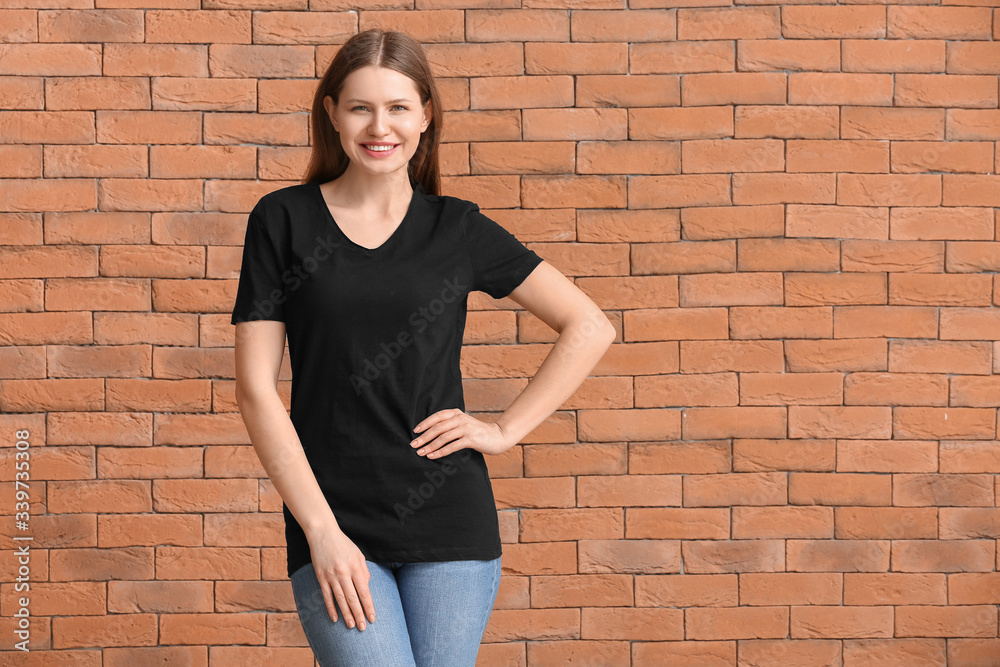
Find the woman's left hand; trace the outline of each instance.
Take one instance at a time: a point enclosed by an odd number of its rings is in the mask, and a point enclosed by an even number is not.
[[[464,448],[474,449],[486,454],[500,454],[512,445],[498,423],[485,422],[469,415],[456,407],[435,412],[416,425],[414,432],[420,434],[410,443],[419,455],[423,455],[430,459],[437,459]]]

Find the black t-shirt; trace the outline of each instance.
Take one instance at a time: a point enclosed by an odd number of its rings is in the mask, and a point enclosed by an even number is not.
[[[404,219],[386,242],[373,250],[354,243],[338,228],[316,182],[287,186],[264,195],[249,214],[240,274],[231,323],[264,319],[285,321],[292,375],[290,417],[317,480],[341,528],[369,560],[409,562],[497,558],[502,554],[496,507],[483,453],[467,448],[434,460],[418,454],[408,443],[416,436],[412,428],[432,413],[449,408],[465,409],[460,360],[469,291],[479,290],[500,299],[517,287],[542,260],[471,202],[452,197],[429,195],[417,184]],[[284,502],[288,575],[312,560],[306,536]]]

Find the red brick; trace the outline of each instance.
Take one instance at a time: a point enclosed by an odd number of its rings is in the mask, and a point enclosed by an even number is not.
[[[685,633],[688,638],[701,640],[722,639],[755,639],[765,637],[774,638],[785,637],[788,631],[789,615],[788,608],[783,606],[763,607],[747,607],[741,606],[730,608],[695,607],[685,610]]]
[[[577,206],[595,208],[624,208],[626,197],[625,177],[621,176],[525,176],[521,178],[522,188],[521,200],[524,208],[556,208]]]
[[[909,175],[853,174],[845,173],[837,175],[837,204],[872,206],[886,206],[909,205],[927,206],[940,205],[942,201],[942,188],[940,176],[931,174]]]
[[[210,12],[195,10],[150,9],[144,13],[144,41],[148,43],[157,42],[182,43],[241,43],[246,44],[251,42],[251,12],[235,10],[221,10]],[[55,30],[58,30],[56,21],[60,18],[69,23],[70,16],[65,14],[61,16],[46,13],[42,15],[49,19],[47,28],[53,31],[52,37],[56,37]],[[128,24],[123,20],[127,15],[120,14],[114,24],[116,32]],[[133,20],[137,17],[133,14],[127,17]]]
[[[641,108],[628,110],[628,126],[629,138],[637,140],[694,139],[733,137],[733,111],[731,107],[719,106],[714,107],[647,109]]]
[[[676,207],[722,205],[731,203],[731,196],[729,178],[723,175],[706,174],[701,175],[651,176],[631,176],[628,180],[628,208],[669,208]]]
[[[835,40],[739,40],[738,57],[737,63],[741,71],[804,70],[823,70],[834,71],[840,69],[840,43]]]
[[[843,270],[866,271],[905,271],[942,272],[944,264],[944,244],[939,242],[925,241],[898,241],[888,242],[860,241],[846,241],[842,244],[843,260]]]
[[[751,640],[740,640],[740,659],[750,664],[773,664],[786,660],[791,664],[840,664],[841,646],[840,640],[812,639],[769,639]]]
[[[937,442],[927,441],[844,440],[838,443],[838,472],[933,472],[937,470]],[[850,394],[846,402],[857,403],[854,399],[864,392],[875,392],[882,387],[899,396],[899,391],[893,391],[893,387],[906,389],[905,374],[902,380],[899,375],[883,373],[854,373],[849,376],[849,383],[845,391]],[[933,399],[934,395],[943,396],[945,401],[933,401],[942,404],[947,402],[947,382],[942,383],[946,378],[925,373],[909,384]],[[923,530],[929,535],[916,534],[912,537],[931,536],[937,533],[932,520]],[[855,519],[860,519],[854,514],[866,508],[840,508]],[[914,526],[910,532],[920,530]]]
[[[628,45],[621,43],[571,43],[565,44],[534,42],[524,43],[524,55],[525,73],[531,74],[625,74],[629,69],[629,58]],[[518,48],[515,43],[511,47]]]
[[[846,172],[889,172],[889,142],[883,141],[848,140],[789,140],[787,146],[788,172],[823,172],[827,171]]]
[[[869,338],[873,337],[896,338],[931,338],[937,330],[937,310],[933,308],[913,306],[845,306],[836,308],[835,317],[835,338]]]
[[[577,173],[596,173],[609,174],[618,173],[641,174],[677,174],[680,170],[680,146],[678,142],[647,141],[602,142],[580,141],[577,146]]]
[[[706,73],[685,75],[681,84],[681,94],[684,106],[705,106],[731,104],[783,104],[786,100],[786,74],[777,72]]]
[[[721,540],[687,541],[682,544],[682,552],[684,559],[686,572],[695,573],[754,572],[775,572],[784,570],[784,540],[776,540],[753,539],[754,540]]]
[[[499,44],[427,44],[424,49],[435,76],[444,77],[512,76],[523,74],[525,70],[523,52],[519,45],[504,43]]]
[[[787,540],[787,567],[788,571],[809,572],[883,572],[888,570],[890,553],[890,545],[888,540]],[[853,608],[843,608],[846,613]]]
[[[994,145],[987,142],[893,142],[892,151],[892,171],[899,173],[914,173],[938,171],[947,172],[966,172],[983,174],[991,172],[994,160]]]
[[[835,202],[835,174],[743,173],[733,174],[733,203],[738,204],[831,204]]]
[[[938,537],[936,508],[924,507],[836,507],[837,534],[837,539],[858,540],[875,540],[886,539],[899,540],[932,539]],[[915,593],[905,593],[892,589],[871,591],[867,597],[852,595],[853,600],[868,600],[864,604],[886,604],[895,599],[898,604],[936,600],[937,592],[932,589]],[[908,466],[902,462],[899,469],[889,468],[884,464],[897,461],[892,457],[891,450],[887,456],[873,455],[883,464],[873,469],[895,472],[906,470]],[[898,580],[908,575],[870,575],[876,583],[881,580],[876,577],[890,577],[898,581],[897,586],[903,584]],[[891,447],[895,444],[884,441],[861,441],[862,444]],[[919,441],[902,440],[899,445],[919,445]],[[891,578],[886,584],[893,584]]]
[[[785,305],[794,306],[885,304],[887,299],[887,288],[885,276],[874,273],[791,273],[785,276]]]
[[[1000,140],[1000,110],[949,109],[947,117],[947,140],[984,140],[989,141]]]
[[[737,7],[694,9],[678,9],[677,14],[677,40],[750,39],[777,38],[781,36],[779,7],[774,6],[766,7]]]
[[[922,639],[897,638],[895,639],[853,639],[844,641],[844,656],[845,664],[903,664],[923,667],[946,664],[945,639]]]
[[[842,43],[842,64],[844,72],[919,72],[928,73],[945,71],[945,42],[941,40],[854,40],[844,39]]]
[[[680,306],[685,307],[744,305],[778,305],[783,302],[782,287],[782,277],[780,273],[749,272],[745,273],[692,275],[680,276]]]
[[[1000,176],[980,174],[973,175],[961,174],[944,174],[943,179],[943,187],[942,206],[1000,206]]]
[[[739,105],[735,111],[735,136],[739,138],[760,138],[765,137],[815,139],[835,139],[839,137],[840,127],[840,115],[838,107],[805,107]]]
[[[644,310],[627,311],[624,315],[624,322],[630,327],[628,340],[656,340],[725,339],[727,334],[726,310],[722,308],[680,308],[676,309]]]
[[[963,107],[996,108],[998,100],[996,76],[948,74],[897,74],[895,78],[895,90],[893,102],[896,106],[909,107]]]
[[[731,72],[735,70],[735,56],[736,50],[734,40],[721,41],[673,42],[666,41],[630,44],[628,53],[629,71],[634,74],[686,74],[700,72]],[[607,45],[600,45],[603,49]]]
[[[990,267],[1000,266],[1000,244],[993,242],[971,242],[956,241],[950,242],[949,254],[946,267],[948,271],[963,272],[997,271]],[[974,210],[972,209],[959,209],[963,210]]]
[[[839,268],[840,258],[839,244],[834,241],[813,239],[790,239],[784,238],[766,239],[741,239],[738,249],[738,264],[741,271],[753,272],[764,271],[835,271]]]
[[[884,38],[886,21],[884,9],[876,5],[870,6],[792,6],[782,7],[782,35],[786,38],[801,38],[814,40],[818,38]]]
[[[743,374],[740,385],[740,405],[792,405],[841,404],[843,400],[843,382],[841,374],[773,373]]]
[[[836,340],[791,340],[786,342],[788,370],[792,372],[827,371],[831,370],[848,371],[875,371],[887,369],[888,341],[870,338],[866,339]]]
[[[360,12],[359,30],[363,31],[374,28],[405,31],[419,42],[459,42],[463,40],[465,31],[463,11],[452,9],[417,11],[409,9],[392,11],[364,11]]]
[[[736,270],[735,242],[692,241],[684,244],[670,243],[653,243],[635,247],[633,251],[633,264],[635,273],[670,274],[680,274],[714,272],[732,272]]]
[[[786,430],[785,408],[773,407],[715,407],[691,408],[684,411],[684,438],[690,440],[703,440],[707,438],[777,438],[784,437]]]
[[[524,139],[532,141],[583,140],[620,140],[626,138],[628,130],[628,112],[624,109],[527,109],[523,110]]]
[[[1000,74],[1000,45],[993,42],[949,42],[948,47],[948,57],[947,70],[949,74]]]
[[[472,107],[478,109],[506,109],[573,106],[573,77],[557,75],[555,76],[508,77],[479,77],[470,79],[471,101]]]
[[[901,407],[894,410],[893,421],[893,431],[897,437],[910,438],[922,438],[953,439],[957,438],[980,439],[992,439],[996,437],[996,408],[959,408]],[[959,366],[953,362],[952,367]]]
[[[684,173],[745,172],[768,171],[784,171],[784,142],[777,140],[731,140],[695,140],[682,142],[682,164]]]
[[[828,307],[804,307],[748,306],[730,308],[730,334],[733,339],[816,338],[830,338],[833,331],[833,322],[832,309]]]
[[[553,9],[470,9],[464,12],[465,22],[465,37],[471,42],[509,42],[548,41],[564,42],[569,41],[570,22],[567,12]],[[453,41],[463,41],[461,36]]]
[[[893,637],[893,606],[832,606],[791,607],[791,638],[811,637]]]
[[[786,216],[786,237],[809,237],[859,239],[889,239],[889,209],[885,207],[863,207],[808,205],[788,205]]]
[[[802,72],[790,74],[788,82],[788,104],[826,105],[889,106],[893,104],[893,77],[889,74],[825,73]]]
[[[889,283],[889,303],[907,305],[974,306],[989,306],[993,291],[992,278],[988,276],[967,275],[903,274],[890,274]]]
[[[473,174],[521,174],[565,173],[574,171],[575,163],[575,145],[569,142],[478,142],[471,145],[469,156]]]
[[[841,113],[841,139],[888,139],[911,140],[939,140],[944,138],[945,126],[944,109],[913,109],[866,107],[844,107]]]
[[[576,106],[581,107],[651,107],[674,106],[680,104],[680,84],[679,77],[670,75],[646,75],[631,74],[627,75],[586,75],[576,76]]]
[[[681,609],[639,608],[620,609],[587,607],[580,615],[580,638],[585,639],[603,639],[661,641],[682,639],[685,631],[684,613]]]
[[[986,7],[940,7],[888,6],[888,37],[894,38],[949,39],[990,39],[990,10]]]
[[[762,206],[737,206],[686,208],[681,211],[681,220],[683,236],[686,240],[724,239],[736,238],[781,236],[784,225],[783,208],[779,205],[764,205]]]
[[[572,11],[571,25],[572,39],[576,42],[657,42],[673,40],[676,34],[676,12],[671,10],[650,9],[633,11]]]

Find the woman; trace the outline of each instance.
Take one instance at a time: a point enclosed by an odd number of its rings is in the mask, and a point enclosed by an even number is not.
[[[237,402],[256,452],[283,502],[288,572],[304,633],[322,666],[473,665],[499,586],[501,549],[496,509],[483,454],[500,454],[516,444],[565,402],[591,371],[616,335],[605,315],[574,284],[470,202],[439,194],[438,150],[443,113],[422,47],[401,32],[365,31],[344,43],[319,82],[312,109],[313,152],[305,182],[265,194],[249,214],[241,271],[234,308]],[[465,413],[460,359],[469,291],[510,298],[561,334],[531,381],[496,421],[487,422]],[[275,387],[287,335],[292,374],[291,414],[286,413]]]

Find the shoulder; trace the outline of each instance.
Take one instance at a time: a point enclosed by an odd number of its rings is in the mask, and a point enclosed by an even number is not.
[[[314,194],[311,190],[317,186],[311,183],[297,183],[269,191],[260,196],[250,212],[250,217],[257,220],[261,224],[273,231],[287,228],[293,218],[314,205]]]
[[[481,215],[479,205],[472,201],[458,197],[443,194],[437,195],[425,193],[421,187],[419,192],[426,207],[434,212],[436,218],[464,226],[471,219],[477,215]]]
[[[269,191],[259,198],[255,208],[270,209],[290,208],[300,206],[310,202],[313,191],[317,186],[313,183],[296,183]]]

